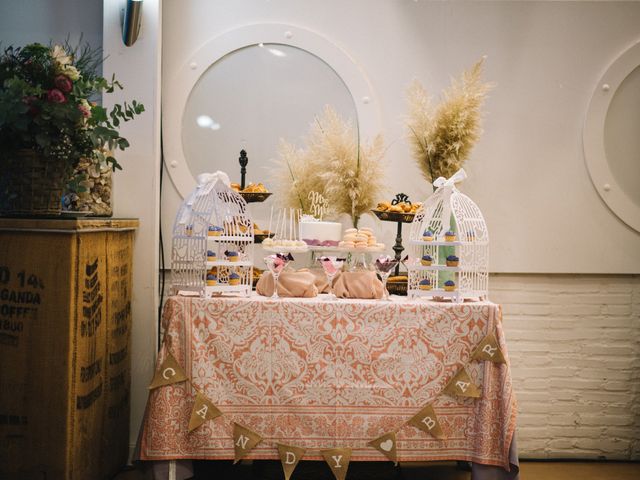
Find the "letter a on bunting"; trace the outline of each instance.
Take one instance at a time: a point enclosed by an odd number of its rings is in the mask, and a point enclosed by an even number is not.
[[[337,449],[325,450],[321,450],[322,455],[332,471],[336,479],[337,480],[345,480],[349,463],[351,456],[352,448],[335,448]]]
[[[216,418],[223,414],[216,406],[203,395],[199,392],[197,392],[192,410],[188,428],[189,433],[191,432],[208,420]]]
[[[444,438],[444,435],[433,407],[430,403],[424,407],[407,422],[409,424],[432,435],[434,437],[438,439]]]
[[[284,473],[285,480],[289,480],[298,463],[303,456],[306,450],[303,448],[281,444],[278,443],[277,446]]]
[[[483,339],[475,350],[472,355],[472,360],[478,360],[482,361],[486,360],[497,363],[507,363],[494,333],[490,333]]]
[[[246,456],[256,445],[262,441],[262,437],[249,429],[234,422],[234,426],[233,437],[235,458],[234,459],[234,464]]]
[[[473,382],[465,368],[463,366],[447,385],[442,392],[452,396],[457,396],[477,398],[481,397],[481,393],[480,391]]]
[[[166,356],[159,369],[155,373],[151,383],[148,388],[151,390],[159,387],[180,382],[187,380],[187,377],[184,371],[170,352],[168,351]]]

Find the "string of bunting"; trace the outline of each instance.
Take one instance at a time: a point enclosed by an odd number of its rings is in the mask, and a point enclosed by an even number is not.
[[[148,388],[152,390],[163,386],[188,381],[196,393],[188,427],[190,433],[209,420],[222,416],[224,414],[203,394],[197,390],[182,368],[168,349],[167,354],[160,367],[156,372]],[[408,424],[440,440],[446,438],[437,417],[433,404],[429,403],[397,429],[386,433],[367,444],[379,451],[396,465],[398,464],[396,434],[403,425]],[[263,439],[259,434],[238,423],[233,422],[234,464],[249,454]],[[452,396],[480,398],[482,394],[480,390],[472,381],[465,364],[461,367],[441,392]],[[319,450],[337,480],[345,480],[352,452],[350,447]],[[507,363],[494,333],[490,333],[484,337],[472,353],[470,361],[490,361],[496,363]],[[276,443],[284,474],[285,480],[289,480],[296,467],[306,452],[305,448]]]

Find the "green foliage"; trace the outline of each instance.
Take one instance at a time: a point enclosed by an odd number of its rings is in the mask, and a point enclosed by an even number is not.
[[[0,55],[0,166],[11,160],[15,151],[21,149],[34,149],[63,168],[72,170],[81,157],[99,163],[108,163],[114,170],[122,168],[111,152],[128,148],[130,143],[118,133],[121,123],[129,121],[144,111],[144,106],[135,101],[116,104],[110,111],[90,100],[99,98],[100,94],[122,90],[122,86],[113,76],[110,81],[96,74],[97,70],[102,61],[102,51],[91,48],[88,44],[73,47],[68,42],[64,45],[48,46],[36,43],[21,48],[7,47]]]

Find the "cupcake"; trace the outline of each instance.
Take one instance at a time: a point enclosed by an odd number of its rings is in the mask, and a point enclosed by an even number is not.
[[[456,287],[455,282],[451,280],[449,280],[444,283],[444,290],[447,291],[454,291]]]
[[[229,285],[234,286],[236,286],[240,284],[240,276],[236,273],[234,272],[230,274],[229,279]]]
[[[429,266],[431,265],[433,260],[431,256],[429,255],[423,255],[421,259],[421,264],[424,266]]]
[[[193,225],[186,225],[185,228],[185,235],[188,236],[192,236],[193,232]]]
[[[221,236],[224,230],[223,228],[218,226],[210,225],[208,228],[208,236]]]
[[[209,273],[206,278],[206,285],[209,286],[215,286],[217,283],[217,277],[215,274]]]
[[[216,253],[210,250],[208,250],[207,253],[207,261],[214,262],[212,261],[216,261],[217,257],[216,258]]]
[[[425,278],[419,282],[419,286],[420,290],[431,290],[432,288],[432,286],[430,280]]]
[[[451,242],[455,241],[456,237],[456,236],[455,232],[451,231],[447,231],[445,234],[445,239],[447,242]]]
[[[453,255],[450,255],[446,257],[446,265],[450,267],[454,267],[458,266],[459,262],[459,258],[457,256]]]
[[[225,251],[225,255],[226,255],[228,261],[233,262],[234,262],[238,261],[239,257],[238,252],[234,251]]]
[[[423,233],[423,241],[433,241],[433,232],[429,230],[425,230]]]

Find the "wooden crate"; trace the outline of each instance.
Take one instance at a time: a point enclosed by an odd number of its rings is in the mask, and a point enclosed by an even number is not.
[[[127,461],[129,437],[131,298],[131,265],[134,231],[138,224],[137,220],[104,219],[64,219],[56,220],[0,219],[0,478],[9,480],[108,479]]]

